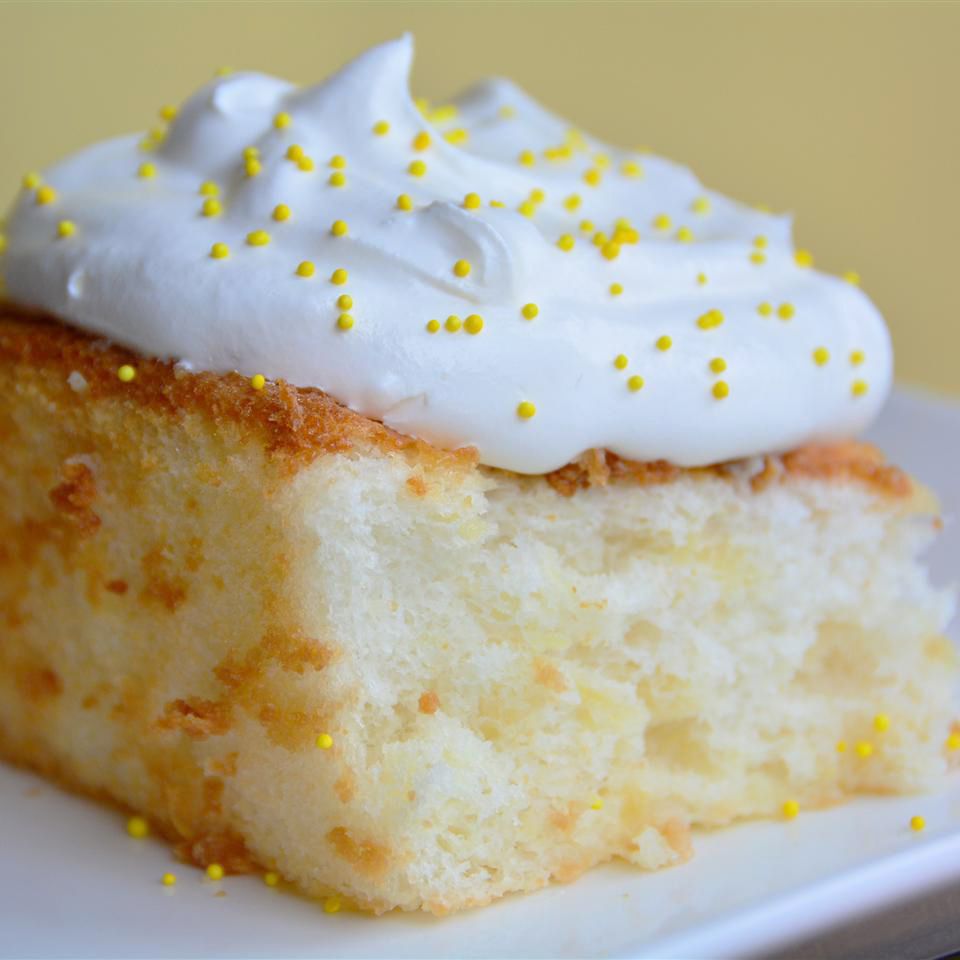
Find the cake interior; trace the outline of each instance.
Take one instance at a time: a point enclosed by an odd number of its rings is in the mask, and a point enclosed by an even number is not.
[[[743,817],[780,816],[787,800],[809,810],[864,792],[902,792],[934,787],[946,770],[956,657],[943,635],[950,597],[930,586],[918,557],[935,534],[935,506],[924,492],[865,452],[829,456],[812,452],[709,471],[668,471],[654,479],[611,458],[589,460],[550,480],[479,468],[469,455],[443,454],[340,410],[319,426],[313,402],[275,383],[256,396],[240,378],[185,375],[154,361],[139,361],[136,381],[119,385],[115,370],[129,355],[78,335],[19,319],[0,324],[0,363],[9,386],[0,399],[0,624],[0,752],[82,789],[104,794],[151,818],[193,861],[275,869],[312,896],[337,892],[364,908],[452,910],[575,875],[614,856],[654,869],[689,857],[691,826],[717,827]]]

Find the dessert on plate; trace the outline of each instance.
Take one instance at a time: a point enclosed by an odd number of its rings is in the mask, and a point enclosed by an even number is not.
[[[320,86],[303,89],[258,73],[222,75],[191,96],[163,131],[102,142],[25,181],[5,228],[0,336],[0,755],[144,815],[194,863],[275,871],[310,896],[337,895],[364,909],[455,910],[573,876],[615,857],[653,870],[690,857],[692,827],[795,814],[864,794],[934,788],[949,769],[956,659],[943,633],[952,598],[930,585],[918,558],[939,524],[933,495],[854,436],[875,417],[891,385],[892,351],[882,318],[854,281],[819,273],[792,243],[790,222],[707,191],[688,170],[655,156],[613,149],[572,128],[502,79],[484,83],[443,108],[416,105],[405,92],[413,46],[407,37],[370,50]]]

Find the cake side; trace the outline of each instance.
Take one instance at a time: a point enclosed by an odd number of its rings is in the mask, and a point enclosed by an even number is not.
[[[930,501],[889,474],[808,467],[685,471],[656,483],[597,476],[568,496],[547,481],[477,467],[470,453],[448,454],[396,435],[337,406],[319,435],[311,404],[333,401],[273,384],[257,393],[241,378],[179,373],[56,326],[12,320],[0,326],[0,361],[8,387],[0,401],[0,483],[5,503],[0,555],[0,751],[149,815],[195,862],[276,869],[310,895],[338,892],[369,909],[457,909],[575,874],[616,856],[652,869],[689,855],[689,827],[778,814],[787,799],[808,809],[864,791],[904,791],[932,786],[944,773],[956,662],[942,634],[950,601],[930,588],[915,557],[935,531]],[[116,365],[135,361],[134,383],[119,383]],[[873,729],[877,713],[890,718],[888,730]]]

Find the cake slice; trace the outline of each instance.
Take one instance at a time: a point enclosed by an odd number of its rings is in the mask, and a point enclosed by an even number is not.
[[[413,47],[407,37],[368,51],[322,84],[303,89],[255,72],[220,76],[164,115],[165,127],[93,146],[25,179],[0,242],[6,290],[0,325],[0,755],[145,816],[189,861],[227,871],[276,872],[309,896],[338,898],[365,909],[451,911],[563,879],[615,857],[653,870],[688,858],[692,831],[750,817],[789,817],[860,794],[935,789],[960,745],[953,723],[957,658],[943,634],[952,598],[930,586],[918,557],[939,526],[934,497],[856,438],[878,413],[893,381],[890,335],[855,275],[829,277],[793,244],[790,221],[708,191],[691,172],[656,156],[611,148],[576,130],[503,79],[483,83],[450,105],[415,105],[405,91]]]
[[[4,500],[0,560],[0,752],[70,786],[116,800],[148,818],[197,864],[276,871],[311,896],[338,895],[364,908],[450,911],[564,879],[615,856],[649,869],[677,863],[691,854],[690,828],[824,807],[859,793],[928,790],[945,774],[956,658],[943,633],[949,601],[929,586],[916,557],[936,532],[936,507],[930,495],[867,446],[853,443],[799,449],[787,455],[686,470],[592,453],[560,472],[536,478],[484,467],[471,452],[447,453],[348,411],[320,392],[274,382],[254,391],[245,377],[178,371],[38,317],[7,309],[0,324],[0,491]]]

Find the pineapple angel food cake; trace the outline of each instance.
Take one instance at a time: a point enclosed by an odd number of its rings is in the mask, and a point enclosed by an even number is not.
[[[688,170],[658,157],[609,148],[549,113],[506,80],[487,81],[441,109],[419,109],[406,92],[413,45],[407,37],[370,50],[322,84],[302,89],[255,72],[219,76],[166,116],[166,130],[102,142],[25,181],[5,228],[0,336],[0,756],[142,815],[190,861],[228,871],[270,870],[312,897],[336,897],[361,909],[451,911],[572,877],[613,857],[653,870],[691,857],[691,828],[791,815],[867,793],[921,791],[939,785],[949,766],[956,660],[944,632],[952,600],[931,585],[918,558],[939,525],[933,495],[854,436],[875,418],[891,385],[892,349],[882,318],[854,281],[822,274],[792,242],[790,222],[707,191]]]

